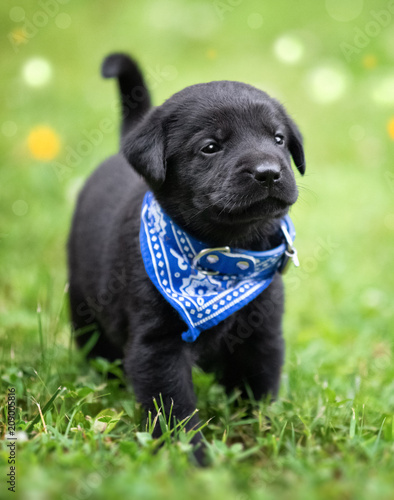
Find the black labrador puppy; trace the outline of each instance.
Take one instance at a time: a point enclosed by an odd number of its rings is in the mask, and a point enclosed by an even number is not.
[[[281,327],[283,300],[281,270],[292,251],[289,225],[283,230],[283,221],[290,206],[297,200],[298,192],[290,160],[291,156],[300,174],[304,173],[305,165],[301,134],[282,106],[265,93],[249,85],[231,81],[218,81],[194,85],[180,91],[158,107],[151,108],[149,95],[138,67],[125,55],[113,54],[103,62],[103,76],[118,78],[123,112],[121,152],[105,161],[90,177],[79,197],[68,245],[70,302],[73,326],[79,346],[91,341],[92,332],[99,335],[89,355],[123,360],[124,370],[144,408],[154,411],[153,398],[162,399],[167,416],[172,405],[172,414],[179,420],[190,416],[197,406],[192,382],[192,365],[197,364],[206,370],[213,370],[228,392],[237,387],[257,399],[277,395],[284,349]],[[174,288],[165,290],[159,274],[154,274],[152,262],[157,265],[150,230],[160,243],[178,271],[172,274]],[[215,315],[209,307],[221,293],[228,294],[227,286],[234,292],[218,319],[212,318],[203,325],[192,317],[194,304],[205,314]],[[176,244],[173,236],[161,231],[165,227],[175,229],[196,247],[193,251],[186,247],[184,256],[165,246]],[[264,274],[265,258],[279,248],[273,263],[269,260],[270,279]],[[186,429],[198,427],[198,418],[195,414],[187,424]],[[204,461],[201,443],[194,452],[199,462]],[[247,297],[243,285],[255,291]],[[193,280],[199,282],[200,288],[189,286]],[[197,433],[193,440],[197,445],[202,437]],[[234,296],[243,292],[241,304]],[[214,268],[220,259],[224,267]],[[154,435],[161,435],[157,424]],[[153,193],[147,202],[146,191]]]

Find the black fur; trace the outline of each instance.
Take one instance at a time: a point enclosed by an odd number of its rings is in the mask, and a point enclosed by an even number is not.
[[[125,133],[142,117],[151,106],[150,97],[142,75],[136,63],[127,56],[123,54],[116,53],[109,56],[104,60],[101,68],[103,78],[110,78],[117,77],[121,100],[122,120],[121,127],[121,134],[123,138]]]
[[[196,407],[191,374],[192,365],[196,363],[207,370],[213,370],[228,391],[249,386],[255,399],[277,394],[284,349],[281,328],[283,293],[281,276],[277,273],[271,285],[249,304],[210,330],[204,331],[194,343],[185,343],[180,336],[187,328],[178,314],[155,288],[146,274],[139,247],[140,209],[144,194],[150,187],[166,212],[188,232],[206,243],[207,247],[227,245],[243,249],[263,250],[278,244],[277,233],[279,220],[296,200],[298,193],[289,156],[303,175],[305,166],[301,134],[280,104],[258,89],[240,82],[220,81],[191,86],[177,93],[159,107],[149,109],[149,97],[145,88],[143,99],[123,109],[127,116],[123,123],[123,152],[108,159],[91,176],[79,197],[68,245],[71,313],[74,329],[83,332],[77,338],[81,346],[90,338],[86,328],[94,324],[101,334],[90,354],[113,358],[122,357],[126,374],[132,383],[137,398],[147,410],[154,410],[152,398],[162,396],[167,412],[173,400],[173,413],[179,420],[188,417]],[[127,93],[144,84],[137,66],[126,56],[117,54],[104,61],[104,75],[119,77],[123,104]],[[206,149],[207,143],[215,143],[220,150],[212,154]],[[193,416],[187,428],[198,425],[198,416]],[[203,461],[201,447],[195,452],[198,460]]]

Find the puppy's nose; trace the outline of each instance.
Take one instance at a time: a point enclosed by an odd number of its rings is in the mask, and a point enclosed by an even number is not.
[[[281,176],[280,171],[280,167],[275,163],[264,163],[257,166],[254,171],[254,175],[256,180],[265,185],[268,186],[272,185],[275,182],[279,180]]]

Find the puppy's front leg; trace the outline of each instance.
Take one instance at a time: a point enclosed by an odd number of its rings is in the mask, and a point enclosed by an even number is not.
[[[227,336],[223,341],[222,351],[223,359],[223,375],[222,382],[229,393],[236,387],[241,388],[243,397],[248,397],[248,387],[256,401],[269,396],[275,398],[279,388],[280,378],[284,355],[284,343],[282,335],[281,316],[283,307],[281,293],[275,302],[272,296],[266,297],[266,304],[277,306],[263,309],[260,303],[260,310],[255,304],[251,303],[245,307]]]
[[[178,420],[182,420],[192,415],[196,407],[196,399],[193,388],[191,368],[192,364],[190,355],[187,348],[181,338],[177,339],[171,339],[161,333],[161,338],[154,337],[135,339],[126,347],[124,360],[126,375],[131,379],[137,399],[147,411],[156,412],[153,401],[154,397],[159,405],[163,400],[164,409],[167,419],[170,413]],[[193,444],[197,445],[195,449],[194,454],[199,464],[203,464],[204,456],[201,440],[201,434],[197,433],[192,440]],[[199,426],[199,418],[195,414],[186,425],[186,431]],[[157,439],[161,434],[160,425],[157,421],[153,434]]]

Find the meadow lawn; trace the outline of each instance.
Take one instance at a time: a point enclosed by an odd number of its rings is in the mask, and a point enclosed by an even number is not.
[[[283,0],[272,3],[255,1],[183,2],[179,0],[147,2],[141,0],[94,3],[27,0],[21,7],[0,6],[3,35],[0,123],[0,188],[0,437],[0,498],[45,499],[197,499],[237,500],[278,499],[394,499],[394,415],[393,308],[394,182],[393,157],[394,119],[393,26],[386,1],[366,2],[356,18],[332,2],[306,1],[291,7]],[[241,80],[261,88],[282,101],[300,126],[305,139],[307,167],[303,178],[296,172],[301,197],[290,212],[297,231],[296,245],[302,265],[286,274],[286,312],[284,322],[286,356],[279,398],[273,403],[255,403],[251,415],[236,393],[229,398],[211,376],[195,369],[194,377],[200,415],[212,465],[197,469],[189,459],[191,437],[161,414],[164,435],[160,443],[150,437],[150,426],[117,364],[100,359],[88,362],[70,339],[65,246],[76,195],[85,179],[98,163],[118,150],[118,114],[116,84],[99,78],[101,58],[118,49],[133,54],[147,76],[155,105],[189,84],[220,79]],[[10,389],[16,393],[16,494],[8,493],[7,398]],[[368,34],[371,21],[377,23],[374,36]],[[364,34],[363,48],[353,39]]]

